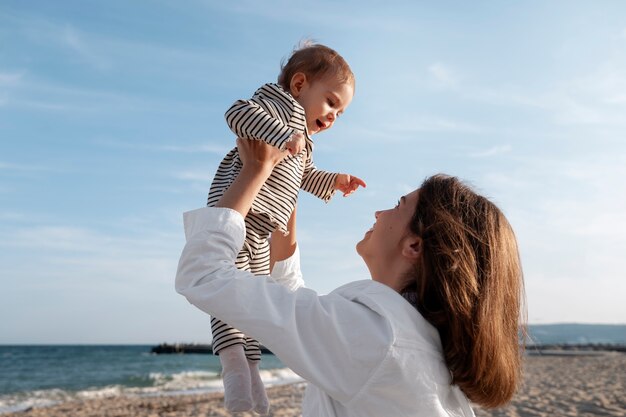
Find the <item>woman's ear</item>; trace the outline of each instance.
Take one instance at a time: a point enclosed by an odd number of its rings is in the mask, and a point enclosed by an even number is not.
[[[305,87],[307,83],[307,78],[305,74],[301,72],[297,72],[292,76],[290,84],[290,91],[293,97],[296,98],[300,95],[302,91]]]
[[[402,255],[406,258],[412,262],[416,261],[418,259],[422,256],[423,242],[422,238],[414,235],[410,235],[405,238],[402,244]]]

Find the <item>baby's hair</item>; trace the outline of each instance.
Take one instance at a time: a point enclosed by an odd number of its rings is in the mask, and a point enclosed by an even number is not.
[[[294,50],[286,63],[281,63],[281,72],[278,78],[278,84],[286,91],[290,91],[290,85],[292,77],[297,73],[301,72],[305,74],[309,82],[314,81],[327,76],[335,76],[338,81],[349,83],[354,87],[355,81],[354,75],[344,58],[331,48],[317,43],[310,39],[303,39]]]

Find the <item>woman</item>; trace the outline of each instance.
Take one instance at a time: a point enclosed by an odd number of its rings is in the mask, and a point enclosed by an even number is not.
[[[251,274],[235,269],[234,261],[245,235],[244,217],[261,186],[273,168],[285,154],[260,142],[238,140],[244,166],[242,171],[215,208],[202,208],[185,215],[186,245],[181,256],[175,289],[201,310],[219,317],[260,341],[276,354],[282,362],[309,382],[303,403],[303,416],[473,416],[469,401],[488,407],[495,407],[506,403],[516,390],[521,375],[521,361],[518,334],[523,288],[523,282],[516,241],[510,225],[497,207],[453,178],[444,176],[431,177],[417,190],[402,197],[393,209],[376,212],[376,222],[357,245],[357,251],[367,265],[372,279],[350,283],[323,297],[304,287],[292,292],[268,279],[250,279]]]

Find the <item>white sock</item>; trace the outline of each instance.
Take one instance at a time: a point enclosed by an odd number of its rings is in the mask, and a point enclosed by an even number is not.
[[[269,401],[260,375],[258,366],[259,362],[248,361],[249,371],[250,376],[251,380],[251,385],[252,397],[254,405],[254,411],[261,415],[267,415],[269,412]]]
[[[222,365],[222,375],[224,387],[224,404],[226,409],[231,412],[250,411],[253,407],[251,388],[251,379],[249,369],[242,345],[235,345],[220,350],[219,355],[220,361]]]

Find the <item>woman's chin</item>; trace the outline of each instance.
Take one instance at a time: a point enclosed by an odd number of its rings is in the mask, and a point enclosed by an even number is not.
[[[357,254],[361,255],[360,248],[360,244],[361,246],[362,241],[358,241],[360,242],[357,242],[356,246],[355,246]]]
[[[363,252],[364,246],[366,239],[367,234],[365,235],[363,239],[356,244],[356,251],[362,258],[363,256]]]

